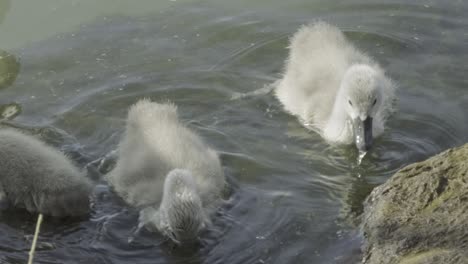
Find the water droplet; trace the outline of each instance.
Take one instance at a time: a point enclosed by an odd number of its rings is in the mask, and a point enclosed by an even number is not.
[[[360,165],[363,159],[367,153],[366,151],[359,151],[358,161],[358,165]]]

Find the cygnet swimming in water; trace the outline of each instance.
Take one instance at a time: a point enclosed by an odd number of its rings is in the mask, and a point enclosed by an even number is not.
[[[354,141],[359,151],[366,151],[371,147],[374,137],[378,136],[383,133],[385,121],[392,111],[395,95],[395,86],[376,62],[353,46],[338,28],[322,22],[301,27],[290,40],[290,50],[283,77],[276,83],[275,94],[286,110],[296,116],[310,128],[321,134],[329,143],[350,144]]]
[[[128,114],[125,134],[119,145],[117,162],[115,168],[106,176],[116,192],[120,196],[130,205],[140,209],[140,226],[146,226],[149,230],[156,229],[177,243],[196,239],[200,230],[210,223],[209,217],[221,200],[225,184],[224,174],[217,153],[206,145],[199,136],[190,130],[179,121],[176,106],[170,103],[160,104],[144,99],[139,101],[131,107]]]
[[[92,189],[92,182],[62,153],[32,136],[24,134],[18,130],[9,128],[0,130],[0,202],[9,206],[24,208],[30,212],[35,212],[58,217],[83,215],[88,213],[90,208],[90,196]]]

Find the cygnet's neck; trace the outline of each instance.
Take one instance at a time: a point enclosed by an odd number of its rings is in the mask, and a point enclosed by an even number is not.
[[[189,171],[180,169],[175,169],[170,171],[166,177],[164,185],[163,198],[162,196],[161,206],[170,206],[174,203],[182,203],[188,200],[199,199],[198,194],[197,187],[194,179],[192,175]]]
[[[165,183],[163,196],[160,207],[160,221],[167,221],[167,223],[171,229],[178,228],[182,228],[183,232],[190,236],[196,234],[203,223],[204,218],[204,213],[201,200],[197,188],[194,178],[190,172],[176,169],[172,171],[167,175]]]
[[[181,218],[189,216],[190,217],[193,212],[201,213],[201,203],[194,180],[189,171],[176,169],[169,172],[165,179],[163,192],[161,201],[158,209],[156,205],[148,207],[140,211],[140,224],[141,226],[145,225],[151,229],[153,227],[163,232],[168,231],[172,231],[175,219],[174,218],[174,214]],[[193,207],[198,207],[195,211]]]
[[[348,124],[348,115],[345,108],[346,104],[346,98],[347,88],[344,84],[345,78],[343,78],[339,88],[337,92],[330,117],[325,125],[324,130],[324,137],[330,141],[334,141],[341,142],[346,141],[346,135],[347,137],[346,131]]]

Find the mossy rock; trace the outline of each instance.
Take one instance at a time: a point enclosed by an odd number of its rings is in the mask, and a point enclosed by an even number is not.
[[[384,184],[374,189],[366,200],[363,218],[363,229],[366,240],[363,263],[370,264],[384,264],[388,263],[411,264],[433,264],[440,263],[449,264],[468,263],[468,143],[466,145],[446,151],[425,161],[409,165],[398,172]]]
[[[0,89],[2,89],[8,87],[13,84],[19,72],[20,68],[20,64],[16,57],[4,51],[0,50]]]

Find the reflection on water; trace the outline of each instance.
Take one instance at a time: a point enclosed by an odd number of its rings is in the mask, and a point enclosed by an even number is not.
[[[0,23],[1,25],[3,21],[10,8],[10,0],[0,0]]]
[[[163,5],[146,2],[136,11],[119,10],[126,2],[117,0],[112,14],[92,10],[86,0],[79,9],[52,0],[38,8],[38,14],[52,24],[75,12],[72,19],[75,26],[59,25],[26,38],[23,22],[26,1],[14,2],[0,29],[12,39],[13,24],[21,24],[17,31],[25,36],[5,42],[10,52],[21,58],[21,73],[9,88],[0,90],[0,104],[15,102],[21,106],[21,113],[1,125],[14,126],[36,135],[67,153],[97,181],[93,211],[89,219],[61,221],[46,218],[39,242],[43,245],[35,258],[39,263],[79,262],[84,263],[269,263],[355,263],[359,258],[360,239],[358,229],[362,201],[373,187],[383,182],[401,167],[467,141],[468,118],[465,112],[468,102],[465,77],[467,54],[466,15],[468,4],[459,2],[432,1],[426,6],[414,1],[393,0],[384,4],[365,1],[272,1],[267,5],[262,1],[212,1],[208,2],[169,1]],[[136,231],[138,212],[128,208],[109,189],[101,175],[112,168],[114,151],[123,131],[127,107],[144,96],[160,102],[170,100],[178,105],[181,118],[218,151],[233,192],[213,219],[214,226],[201,236],[201,245],[184,249],[174,247],[158,234]],[[266,86],[277,79],[287,54],[287,39],[300,25],[318,17],[338,25],[359,48],[368,52],[388,70],[388,74],[399,83],[399,111],[388,121],[389,129],[380,137],[359,164],[356,148],[329,146],[315,133],[306,129],[293,117],[284,112]],[[0,214],[0,262],[25,263],[30,243],[26,236],[32,234],[36,217],[14,210]],[[107,155],[108,159],[99,166],[101,159]],[[49,12],[54,7],[62,13]]]
[[[11,86],[12,84],[15,80],[16,79],[20,69],[20,64],[16,57],[15,56],[4,51],[0,50],[0,90],[7,87]]]

